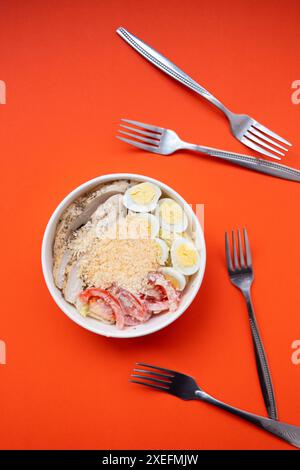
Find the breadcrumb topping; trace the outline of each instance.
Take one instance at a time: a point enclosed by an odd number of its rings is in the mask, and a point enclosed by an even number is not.
[[[79,273],[85,284],[89,287],[93,286],[105,289],[115,284],[128,290],[134,293],[142,291],[146,287],[148,272],[155,271],[159,268],[159,248],[153,239],[149,238],[149,229],[147,221],[129,213],[125,218],[120,218],[113,223],[107,230],[105,234],[101,233],[100,237],[95,225],[86,226],[79,231],[77,235],[70,243],[70,248],[80,257],[79,266]]]

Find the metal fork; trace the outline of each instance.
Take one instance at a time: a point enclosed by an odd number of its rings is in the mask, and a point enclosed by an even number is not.
[[[248,236],[245,227],[243,231],[244,236],[245,254],[244,253],[240,230],[237,231],[238,245],[237,245],[235,233],[232,230],[233,261],[231,255],[228,233],[225,233],[225,247],[227,267],[230,279],[233,285],[241,291],[246,301],[251,331],[255,353],[256,362],[259,379],[268,416],[273,419],[277,419],[277,411],[271,376],[266,356],[256,320],[251,295],[251,288],[254,277],[251,254]]]
[[[185,149],[194,151],[214,157],[218,159],[225,160],[243,167],[262,173],[293,181],[300,182],[300,171],[280,164],[249,156],[220,150],[209,147],[201,146],[182,141],[179,137],[173,130],[167,129],[161,127],[127,119],[121,119],[123,122],[117,138],[127,143],[144,150],[157,154],[170,155],[178,150]]]
[[[234,407],[216,399],[202,390],[198,385],[193,377],[168,369],[141,362],[138,362],[133,374],[131,376],[130,382],[142,385],[171,394],[185,400],[201,400],[211,404],[243,419],[250,422],[260,428],[268,432],[273,434],[300,449],[300,427],[273,420]]]
[[[287,147],[291,146],[291,143],[281,137],[249,116],[244,114],[236,114],[231,111],[209,92],[190,77],[169,60],[138,38],[124,28],[120,27],[117,32],[128,44],[154,65],[173,78],[211,102],[225,114],[229,121],[232,133],[238,140],[247,146],[256,151],[267,156],[278,159],[277,155],[284,155],[283,151],[288,151]]]

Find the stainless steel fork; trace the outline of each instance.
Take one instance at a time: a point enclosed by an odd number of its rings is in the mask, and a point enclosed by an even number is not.
[[[287,147],[292,146],[289,142],[278,135],[248,115],[233,113],[208,91],[170,61],[151,47],[122,27],[116,31],[128,44],[154,65],[173,78],[208,100],[218,108],[225,114],[229,121],[232,133],[243,144],[260,153],[270,157],[280,159],[277,155],[284,155],[283,151],[288,151]]]
[[[170,155],[178,150],[185,149],[190,150],[228,161],[235,164],[258,172],[293,181],[300,182],[300,171],[293,168],[259,158],[252,157],[248,155],[239,154],[203,146],[192,144],[181,140],[177,134],[173,130],[167,129],[161,127],[127,119],[122,119],[123,123],[120,130],[117,138],[127,143],[144,150],[157,154]]]
[[[142,385],[171,394],[185,400],[200,400],[211,404],[243,419],[268,432],[273,434],[300,449],[300,427],[273,420],[236,408],[221,401],[204,392],[198,385],[193,377],[168,369],[141,362],[138,362],[133,374],[131,376],[130,382]]]
[[[225,250],[227,267],[230,279],[233,285],[241,291],[246,301],[256,360],[257,369],[264,400],[268,415],[272,419],[277,419],[277,411],[273,387],[269,367],[261,338],[255,316],[254,309],[251,297],[251,287],[253,282],[254,276],[251,253],[247,231],[243,230],[244,235],[245,255],[244,254],[241,234],[239,229],[237,233],[238,245],[236,241],[235,231],[232,231],[233,261],[231,255],[228,233],[225,233]]]

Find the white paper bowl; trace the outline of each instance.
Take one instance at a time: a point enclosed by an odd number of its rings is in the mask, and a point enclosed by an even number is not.
[[[48,223],[44,234],[42,246],[42,265],[44,277],[48,288],[55,302],[68,317],[80,326],[93,332],[107,337],[128,338],[143,336],[157,331],[167,326],[173,322],[184,313],[195,297],[201,285],[205,269],[206,261],[206,252],[204,236],[201,226],[194,212],[184,199],[176,192],[164,183],[146,176],[128,173],[118,173],[100,176],[81,185],[71,192],[58,206],[52,215]],[[164,194],[172,198],[178,202],[183,206],[195,234],[195,242],[200,252],[200,256],[201,262],[199,271],[190,278],[185,289],[179,306],[176,312],[163,314],[154,316],[146,323],[133,327],[127,327],[122,330],[118,330],[115,325],[108,325],[94,319],[86,317],[82,317],[72,305],[65,301],[60,290],[55,285],[52,272],[53,262],[53,245],[56,227],[59,220],[66,207],[80,196],[92,190],[100,184],[121,179],[130,179],[142,182],[147,181],[153,182],[159,186]]]

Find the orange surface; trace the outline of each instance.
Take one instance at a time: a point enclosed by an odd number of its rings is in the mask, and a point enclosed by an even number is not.
[[[244,301],[228,280],[224,262],[224,230],[247,225],[251,240],[256,278],[253,290],[254,304],[271,366],[280,417],[284,421],[300,425],[300,367],[291,363],[292,342],[300,338],[299,278],[300,274],[299,217],[300,185],[265,176],[183,152],[169,158],[136,151],[114,138],[120,117],[127,117],[176,129],[187,140],[239,152],[251,153],[231,136],[227,123],[216,109],[157,70],[138,55],[114,33],[121,24],[166,55],[235,110],[249,113],[293,142],[294,146],[283,162],[300,167],[299,105],[291,104],[291,83],[299,78],[299,1],[189,1],[71,1],[51,2],[2,0],[0,22],[0,78],[7,84],[7,105],[0,105],[0,133],[2,168],[1,190],[1,263],[2,295],[0,321],[0,339],[6,341],[7,365],[0,365],[0,388],[1,410],[0,447],[10,449],[115,448],[292,449],[287,444],[219,410],[198,402],[185,402],[129,384],[127,379],[134,362],[139,360],[171,367],[194,375],[208,392],[227,402],[264,415],[265,411],[257,377]],[[205,203],[205,232],[208,256],[207,269],[201,291],[188,311],[167,329],[147,337],[130,340],[105,339],[82,329],[62,314],[51,298],[42,277],[40,251],[44,228],[52,212],[64,196],[79,184],[98,175],[121,171],[140,173],[160,179],[176,189],[189,203]]]

